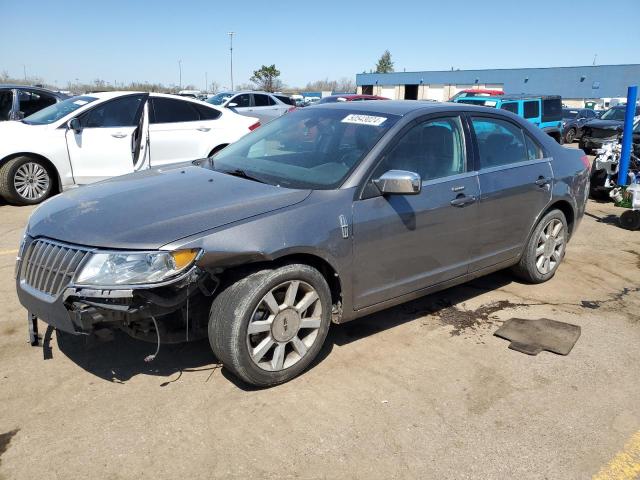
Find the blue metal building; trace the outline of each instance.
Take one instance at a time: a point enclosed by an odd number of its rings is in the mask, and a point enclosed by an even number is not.
[[[380,95],[395,99],[429,99],[445,101],[460,90],[472,88],[482,88],[501,89],[508,93],[533,93],[561,95],[566,102],[579,102],[589,99],[625,98],[628,85],[640,83],[640,64],[626,64],[624,65],[611,65],[535,68],[434,71],[412,72],[397,72],[385,74],[369,73],[358,74],[355,78],[359,93],[367,93]]]

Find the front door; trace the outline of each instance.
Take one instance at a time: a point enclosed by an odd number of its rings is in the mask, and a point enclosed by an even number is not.
[[[82,114],[78,117],[81,127],[79,132],[69,129],[65,132],[68,150],[74,177],[77,184],[87,184],[115,176],[126,174],[134,171],[135,161],[136,133],[148,94],[134,94],[116,98],[102,103]]]
[[[422,190],[419,195],[399,195],[375,196],[353,202],[353,229],[355,265],[353,277],[354,307],[359,309],[464,275],[468,270],[470,247],[473,240],[479,190],[476,173],[467,169],[467,153],[461,119],[456,116],[419,121],[402,135],[398,142],[382,157],[371,178],[376,178],[391,169],[411,171],[421,174]],[[366,191],[376,187],[368,185]]]
[[[476,227],[471,253],[472,261],[470,269],[474,271],[513,259],[520,254],[535,220],[544,210],[551,199],[552,170],[549,161],[540,145],[515,123],[490,117],[474,116],[471,120],[477,143],[479,155],[479,170],[478,175],[481,193],[477,213]]]

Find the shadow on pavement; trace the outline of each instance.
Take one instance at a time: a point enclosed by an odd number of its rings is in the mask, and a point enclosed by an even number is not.
[[[162,344],[159,354],[153,362],[145,363],[144,358],[155,351],[155,344],[134,339],[122,332],[115,331],[113,340],[105,342],[94,336],[77,336],[56,331],[56,337],[59,350],[80,367],[98,377],[111,382],[123,383],[139,374],[168,377],[178,372],[178,377],[164,382],[159,386],[165,386],[180,379],[183,372],[198,371],[214,371],[221,368],[206,339],[195,342],[179,344]],[[484,293],[498,289],[513,281],[512,276],[507,273],[498,272],[462,285],[429,295],[407,303],[341,325],[332,325],[324,345],[317,357],[311,365],[310,369],[322,362],[330,353],[334,345],[342,346],[417,319],[428,314],[436,314]],[[235,378],[230,372],[223,368],[222,375],[242,390],[251,391],[257,389]]]

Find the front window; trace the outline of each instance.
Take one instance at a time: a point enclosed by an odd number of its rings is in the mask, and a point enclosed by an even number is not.
[[[398,120],[399,116],[382,113],[315,108],[298,110],[273,121],[222,150],[213,159],[215,170],[232,173],[238,172],[263,182],[290,188],[336,189],[378,141]]]
[[[625,117],[625,109],[623,108],[611,108],[601,115],[603,116],[599,117],[603,120],[609,120],[624,121]]]
[[[222,105],[234,95],[234,93],[232,92],[221,92],[207,99],[206,102],[207,102],[214,105]]]
[[[77,96],[45,108],[29,116],[22,120],[24,123],[32,125],[39,125],[50,124],[59,120],[87,104],[97,100],[97,97],[85,96]]]

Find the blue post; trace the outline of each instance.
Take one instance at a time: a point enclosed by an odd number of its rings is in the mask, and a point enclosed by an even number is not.
[[[633,128],[638,86],[629,86],[628,89],[627,101],[625,113],[624,129],[622,139],[622,145],[617,183],[622,186],[626,185],[628,180],[628,172],[629,168],[632,143]]]

